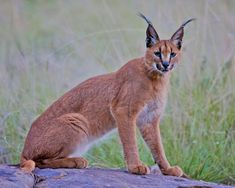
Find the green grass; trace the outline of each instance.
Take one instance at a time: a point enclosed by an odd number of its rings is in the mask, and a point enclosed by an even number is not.
[[[197,21],[187,26],[185,32],[182,61],[174,71],[171,80],[171,85],[167,107],[161,123],[161,129],[167,157],[172,165],[179,165],[193,178],[229,184],[235,184],[235,90],[235,63],[234,59],[235,45],[235,27],[234,23],[235,15],[235,3],[231,1],[175,1],[127,1],[123,2],[115,1],[77,1],[73,0],[63,1],[22,1],[2,1],[0,9],[0,36],[1,40],[0,49],[0,163],[6,155],[8,162],[17,163],[23,146],[24,139],[32,121],[39,115],[56,99],[69,89],[91,76],[116,70],[130,59],[144,55],[145,46],[144,44],[146,24],[136,15],[139,10],[151,18],[161,38],[169,38],[182,22],[191,17],[196,17]],[[91,165],[110,167],[124,167],[122,149],[116,132],[109,137],[93,146],[85,155],[89,160]],[[147,165],[152,165],[153,161],[150,153],[142,139],[138,136],[139,149],[141,158]],[[9,151],[3,155],[2,150]]]

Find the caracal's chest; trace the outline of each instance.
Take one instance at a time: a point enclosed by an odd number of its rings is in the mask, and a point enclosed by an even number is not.
[[[154,123],[155,120],[160,117],[164,110],[166,101],[166,95],[157,95],[154,99],[147,102],[141,110],[138,116],[137,121],[137,126],[144,126],[145,124]]]

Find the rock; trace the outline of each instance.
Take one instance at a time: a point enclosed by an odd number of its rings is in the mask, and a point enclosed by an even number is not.
[[[34,183],[34,179],[35,179],[32,174],[26,174],[23,172],[17,167],[4,165],[0,165],[0,187],[7,188],[16,188],[20,187],[29,188],[33,187]]]
[[[8,188],[29,187],[41,188],[50,187],[64,187],[75,188],[79,187],[86,188],[95,188],[99,187],[114,188],[126,187],[135,188],[139,187],[144,188],[232,188],[232,186],[220,185],[218,184],[201,181],[192,180],[181,178],[169,176],[165,176],[157,174],[144,175],[140,176],[127,173],[125,170],[117,169],[101,169],[97,168],[79,169],[37,169],[31,174],[22,172],[19,167],[7,165],[0,165],[0,187]]]

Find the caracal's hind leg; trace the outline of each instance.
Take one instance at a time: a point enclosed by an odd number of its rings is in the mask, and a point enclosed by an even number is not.
[[[40,168],[80,168],[86,168],[88,165],[88,161],[82,157],[78,157],[74,158],[68,158],[52,159],[48,159],[44,160],[39,163],[37,163],[37,166]]]
[[[42,127],[39,136],[33,126],[31,129],[26,140],[24,149],[22,153],[22,158],[26,161],[34,161],[37,167],[42,168],[83,168],[87,167],[88,163],[84,158],[80,157],[83,152],[77,151],[82,146],[83,147],[88,143],[89,135],[89,123],[86,118],[82,115],[78,113],[70,113],[61,116],[50,121],[44,122],[42,123]],[[25,166],[22,161],[21,169]],[[76,152],[75,156],[74,154],[75,150]]]

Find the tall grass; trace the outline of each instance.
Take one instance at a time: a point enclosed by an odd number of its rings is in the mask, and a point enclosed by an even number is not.
[[[235,1],[162,1],[98,1],[53,1],[14,0],[10,1],[1,1],[0,12],[0,110],[0,154],[1,161],[17,163],[23,146],[24,139],[32,121],[41,113],[56,99],[69,89],[91,76],[116,70],[130,59],[144,55],[144,46],[146,23],[135,15],[138,11],[142,12],[152,20],[161,38],[169,38],[183,21],[192,17],[196,17],[197,21],[187,26],[185,30],[184,44],[182,61],[172,75],[167,110],[162,120],[161,127],[164,144],[169,161],[180,166],[193,178],[230,184],[235,184],[235,144],[234,140],[235,132],[235,62],[234,58],[235,46]],[[117,133],[113,133],[109,138],[97,144],[85,154],[92,165],[111,167],[124,167],[123,156]],[[149,165],[154,164],[148,149],[139,136],[139,149],[142,160]]]

